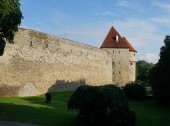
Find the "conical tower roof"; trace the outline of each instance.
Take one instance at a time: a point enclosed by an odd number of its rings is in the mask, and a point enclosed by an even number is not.
[[[120,34],[116,31],[116,29],[112,26],[105,39],[100,48],[129,48],[129,51],[133,51],[136,52],[136,51],[130,44],[126,39],[127,38],[122,38]]]

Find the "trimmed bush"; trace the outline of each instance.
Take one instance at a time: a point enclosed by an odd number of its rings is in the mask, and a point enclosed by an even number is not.
[[[146,94],[146,92],[145,87],[142,85],[143,84],[138,81],[134,81],[136,82],[132,82],[127,84],[123,87],[123,89],[126,95],[129,100],[143,100]]]
[[[125,94],[123,92],[120,88],[113,85],[97,86],[93,86],[83,85],[85,86],[80,86],[73,94],[70,98],[68,104],[68,109],[75,109],[79,111],[78,117],[81,119],[83,119],[90,123],[97,124],[109,125],[124,126],[133,126],[135,123],[135,115],[133,111],[131,111],[128,105]]]

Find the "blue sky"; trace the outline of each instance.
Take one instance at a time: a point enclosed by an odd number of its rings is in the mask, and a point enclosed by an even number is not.
[[[163,42],[165,35],[169,35],[170,31],[170,0],[152,0],[20,0],[21,8],[24,18],[22,21],[21,26],[22,27],[33,29],[46,33],[69,39],[90,45],[97,47],[100,47],[111,26],[114,26],[121,35],[126,37],[136,50],[138,51],[137,56],[137,60],[144,60],[154,63],[158,61],[160,48],[164,44]]]

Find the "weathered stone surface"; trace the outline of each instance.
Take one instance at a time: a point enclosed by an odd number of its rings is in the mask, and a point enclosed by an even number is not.
[[[6,46],[5,51],[3,56],[0,56],[0,86],[4,91],[8,91],[4,85],[8,85],[8,87],[17,87],[17,91],[14,93],[11,91],[10,95],[29,96],[41,94],[51,90],[53,91],[58,89],[63,90],[67,89],[60,84],[56,85],[56,81],[59,80],[59,81],[63,80],[66,82],[75,82],[81,80],[85,80],[86,84],[95,85],[101,85],[114,83],[115,84],[125,84],[130,81],[134,81],[135,77],[136,59],[135,52],[130,52],[128,48],[103,48],[101,49],[66,39],[58,37],[27,29],[20,28],[18,32],[15,35],[14,44],[7,43]],[[70,86],[71,83],[66,83],[65,86],[69,86],[68,89],[73,89],[74,86]]]
[[[18,96],[23,96],[21,97],[26,96],[35,96],[39,94],[36,86],[34,86],[36,85],[31,82],[27,82],[26,84],[22,85],[18,93]]]
[[[53,36],[31,30],[25,29],[21,29],[15,34],[14,44],[7,44],[5,50],[4,55],[0,57],[0,85],[22,86],[29,82],[33,83],[37,89],[37,93],[40,94],[45,93],[54,83],[55,85],[56,80],[75,81],[85,79],[86,83],[92,85],[101,85],[105,84],[112,83],[112,55],[106,51],[93,47],[83,44],[79,43],[69,40]],[[20,95],[25,93],[22,92]]]

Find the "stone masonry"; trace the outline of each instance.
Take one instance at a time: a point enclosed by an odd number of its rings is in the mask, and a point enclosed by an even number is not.
[[[135,80],[134,73],[134,67],[130,68],[129,64],[129,55],[130,57],[129,49],[117,50],[123,52],[121,58],[123,62],[120,64],[125,64],[121,69],[123,75],[121,80],[113,74],[113,69],[120,69],[113,67],[113,59],[117,61],[116,54],[113,55],[109,50],[105,49],[101,49],[87,45],[62,38],[46,34],[32,30],[20,28],[18,32],[15,35],[14,40],[14,44],[7,43],[5,50],[4,55],[0,57],[0,88],[2,88],[6,85],[10,87],[17,87],[18,91],[17,96],[27,96],[38,95],[46,92],[54,85],[57,80],[73,81],[85,80],[86,84],[93,85],[101,85],[115,83],[124,83]],[[122,71],[130,71],[130,69],[132,74],[127,73]],[[131,76],[133,79],[129,79],[129,76]],[[116,77],[118,79],[112,79]],[[123,54],[126,53],[125,57]],[[135,59],[134,64],[135,66]],[[16,89],[12,88],[10,89]]]

